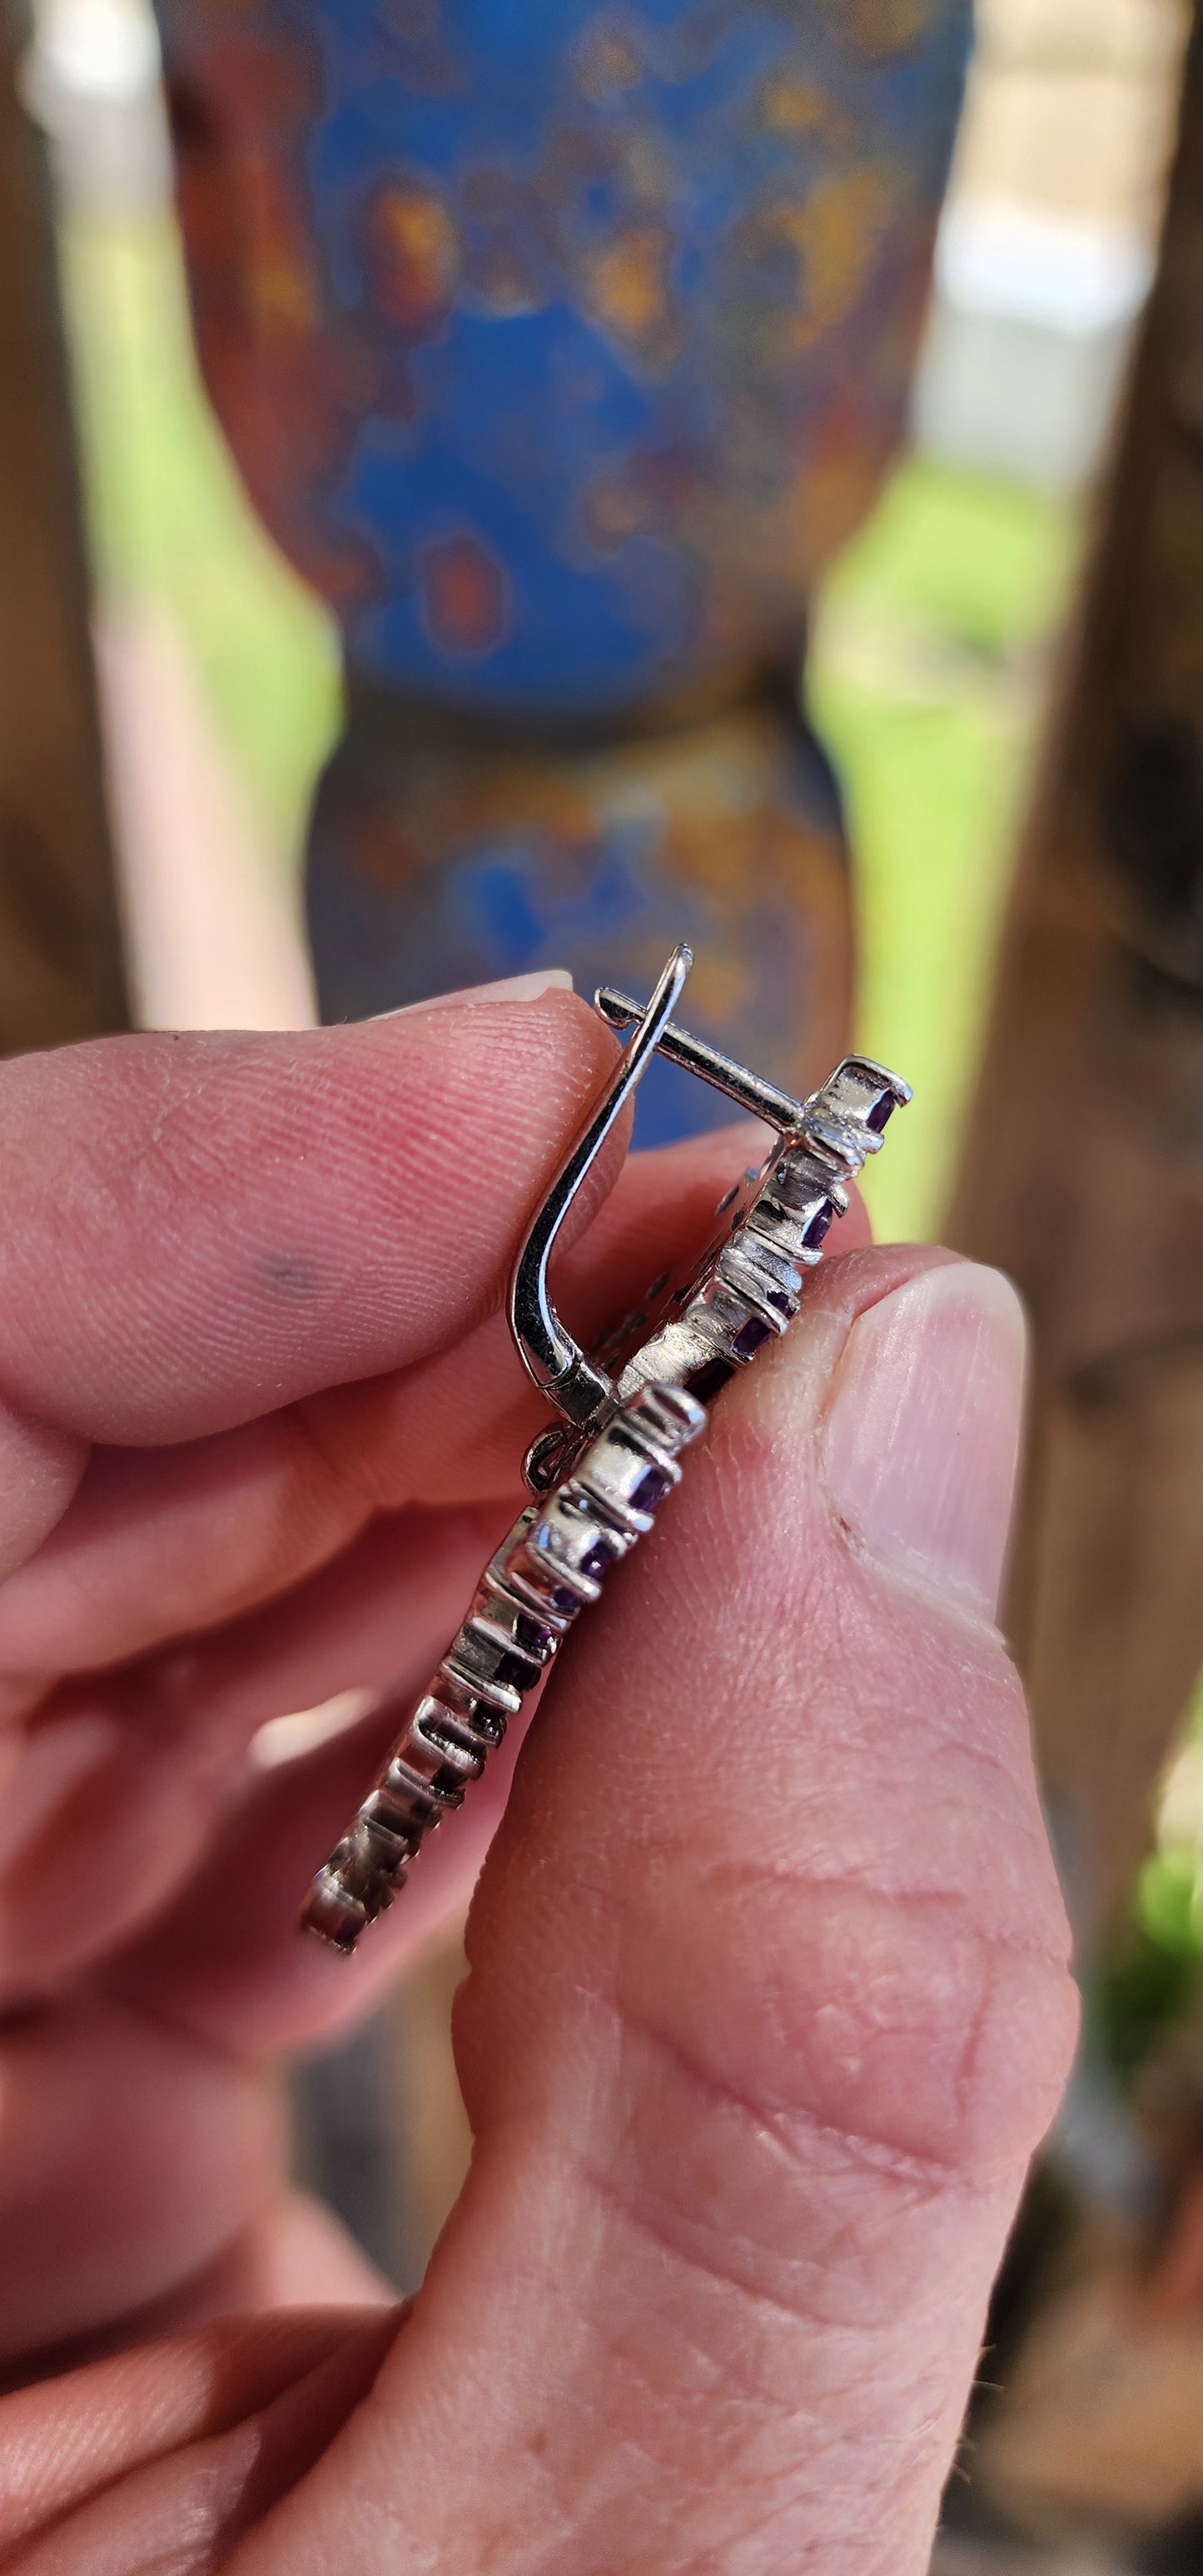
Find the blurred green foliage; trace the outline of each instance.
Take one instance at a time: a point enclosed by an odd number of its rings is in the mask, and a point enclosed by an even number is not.
[[[1112,2070],[1123,2080],[1135,2074],[1166,2027],[1194,2003],[1203,1984],[1203,1681],[1188,1712],[1182,1739],[1164,1777],[1154,1847],[1137,1878],[1130,1912],[1105,1961],[1090,2002],[1099,2040]]]
[[[904,464],[828,586],[816,625],[810,680],[810,703],[846,784],[859,889],[859,1044],[904,1073],[915,1089],[915,1104],[891,1132],[890,1151],[870,1173],[868,1191],[877,1229],[884,1237],[925,1237],[937,1231],[980,1050],[994,947],[1061,629],[1078,564],[1083,514],[1072,502],[915,461]]]
[[[177,235],[166,214],[66,217],[60,232],[61,261],[91,542],[101,594],[115,601],[153,601],[168,609],[185,642],[211,711],[238,761],[267,842],[286,864],[297,859],[314,777],[339,728],[339,651],[332,619],[286,564],[253,513],[201,387],[193,349]]]
[[[1163,2032],[1186,2012],[1198,1995],[1201,1961],[1197,1943],[1189,1946],[1163,1940],[1137,1913],[1122,1931],[1106,1957],[1086,1999],[1090,2023],[1102,2058],[1122,2087],[1137,2074]]]
[[[895,475],[878,509],[829,582],[816,621],[809,684],[815,715],[846,782],[856,851],[861,959],[858,1041],[908,1075],[917,1098],[869,1181],[875,1220],[882,1234],[923,1235],[936,1230],[977,1059],[993,946],[1041,716],[1050,658],[1078,558],[1079,516],[1068,502],[911,461]],[[177,235],[168,217],[157,214],[66,218],[61,239],[93,550],[103,594],[163,604],[177,623],[212,711],[239,764],[273,850],[295,863],[312,782],[338,726],[339,674],[334,624],[266,538],[246,499],[197,377]]]

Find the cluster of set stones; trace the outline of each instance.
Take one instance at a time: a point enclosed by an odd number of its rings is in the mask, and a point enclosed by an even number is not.
[[[599,1598],[605,1576],[651,1528],[655,1514],[681,1479],[680,1453],[704,1429],[707,1403],[797,1314],[805,1272],[818,1261],[830,1224],[847,1206],[847,1185],[878,1146],[889,1116],[911,1096],[903,1083],[866,1059],[849,1058],[805,1106],[797,1131],[782,1138],[735,1215],[735,1225],[620,1372],[608,1418],[588,1435],[552,1492],[526,1508],[485,1571],[468,1616],[349,1830],[313,1882],[301,1922],[344,1954],[398,1894],[424,1838],[463,1797],[527,1695],[538,1686],[581,1610]]]
[[[654,1511],[680,1480],[679,1451],[705,1427],[705,1408],[694,1396],[667,1384],[640,1387],[583,1450],[572,1474],[544,1502],[527,1507],[486,1569],[470,1612],[348,1833],[318,1875],[310,1892],[302,1923],[342,1951],[352,1950],[363,1928],[391,1905],[427,1832],[460,1803],[527,1694],[538,1685],[580,1610],[600,1597],[604,1575],[652,1526]]]
[[[623,1366],[616,1385],[620,1401],[651,1380],[677,1383],[706,1406],[738,1370],[785,1330],[798,1311],[805,1271],[818,1262],[832,1222],[848,1208],[848,1186],[879,1147],[889,1118],[911,1098],[908,1085],[868,1059],[846,1059],[823,1087],[805,1104],[798,1133],[780,1138],[762,1170],[754,1178],[751,1202],[733,1191],[731,1230],[726,1240],[710,1250],[697,1277],[671,1302],[667,1317]]]

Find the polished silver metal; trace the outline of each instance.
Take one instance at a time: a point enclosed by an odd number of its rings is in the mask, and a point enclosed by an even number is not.
[[[646,1009],[605,987],[596,1005],[610,1023],[636,1032],[536,1214],[516,1263],[510,1298],[511,1327],[524,1364],[562,1417],[528,1453],[527,1476],[535,1494],[484,1572],[470,1611],[427,1689],[407,1714],[397,1742],[345,1836],[312,1883],[302,1925],[345,1955],[399,1892],[426,1834],[458,1805],[527,1695],[539,1686],[580,1611],[599,1598],[606,1576],[648,1530],[681,1478],[681,1454],[705,1427],[706,1408],[731,1378],[786,1329],[799,1309],[806,1270],[818,1262],[829,1225],[847,1207],[847,1185],[879,1147],[887,1118],[912,1095],[900,1078],[867,1058],[847,1057],[815,1095],[799,1103],[672,1023],[671,1015],[693,960],[684,945],[671,956]],[[548,1262],[567,1213],[616,1118],[657,1050],[695,1072],[778,1130],[768,1160],[738,1181],[717,1212],[721,1230],[701,1260],[679,1281],[665,1276],[592,1357],[582,1352],[555,1312],[548,1285]]]
[[[508,1312],[512,1334],[527,1371],[567,1422],[583,1429],[602,1412],[614,1393],[609,1380],[591,1363],[557,1315],[548,1288],[548,1265],[565,1217],[659,1043],[694,960],[688,945],[680,944],[669,958],[645,1011],[633,1004],[629,1015],[638,1025],[615,1073],[574,1142],[533,1219],[518,1256],[510,1284]]]
[[[706,1042],[666,1021],[657,1042],[659,1053],[723,1093],[740,1109],[776,1128],[782,1135],[802,1131],[813,1104],[802,1103],[763,1078],[753,1074]],[[621,1029],[642,1018],[639,1005],[612,987],[601,987],[595,995],[595,1007],[613,1028]],[[854,1061],[892,1091],[900,1103],[911,1094],[888,1069],[864,1057]],[[884,1138],[877,1132],[866,1139],[866,1152],[879,1151]]]
[[[741,1066],[689,1032],[678,1028],[669,1021],[662,1029],[658,1044],[660,1053],[725,1094],[740,1109],[762,1119],[784,1133],[799,1128],[805,1114],[802,1103]],[[595,995],[595,1007],[614,1029],[623,1029],[640,1016],[638,1004],[612,987],[601,987]]]

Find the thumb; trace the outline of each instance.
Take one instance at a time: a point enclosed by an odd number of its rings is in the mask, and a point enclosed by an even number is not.
[[[991,2281],[1031,2153],[1053,2110],[1075,2027],[1064,1923],[1035,1796],[1021,1694],[992,1620],[1013,1486],[1022,1380],[1022,1326],[1014,1294],[997,1274],[911,1252],[835,1263],[787,1345],[728,1393],[676,1500],[571,1653],[540,1714],[474,1912],[458,2056],[478,2142],[470,2181],[406,2328],[369,2398],[307,2480],[234,2558],[237,2576],[310,2576],[334,2563],[436,2570],[758,2576],[812,2562],[837,2576],[921,2576],[967,2393]]]

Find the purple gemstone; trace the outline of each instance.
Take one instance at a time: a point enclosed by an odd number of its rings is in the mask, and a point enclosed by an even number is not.
[[[816,1249],[823,1243],[833,1222],[835,1211],[829,1203],[824,1203],[810,1220],[804,1231],[803,1242],[807,1248]]]
[[[768,1302],[779,1312],[786,1317],[792,1319],[796,1309],[796,1300],[783,1290],[769,1292]]]
[[[572,1615],[579,1607],[579,1594],[565,1586],[557,1585],[552,1590],[549,1596],[550,1607],[559,1615]]]
[[[615,1560],[618,1551],[606,1540],[598,1539],[580,1562],[580,1571],[586,1576],[595,1580],[601,1579]]]
[[[472,1735],[480,1739],[487,1748],[503,1742],[506,1731],[506,1720],[501,1711],[491,1708],[484,1702],[478,1700],[472,1716],[460,1721],[470,1728]]]
[[[893,1093],[885,1092],[867,1115],[866,1123],[870,1131],[879,1134],[883,1131],[898,1105]]]
[[[716,1355],[692,1371],[684,1381],[685,1390],[701,1403],[706,1404],[713,1400],[735,1373],[734,1365],[721,1355]]]
[[[462,1803],[465,1775],[455,1764],[447,1763],[439,1766],[433,1775],[430,1785],[431,1789],[452,1800],[456,1806]]]
[[[532,1686],[531,1666],[528,1657],[515,1653],[505,1653],[500,1657],[496,1668],[495,1679],[502,1685],[524,1691]]]
[[[654,1511],[671,1489],[671,1478],[657,1467],[649,1466],[640,1478],[631,1495],[630,1499],[634,1509],[642,1511]]]
[[[772,1337],[773,1328],[761,1316],[751,1316],[744,1324],[734,1338],[731,1347],[738,1358],[749,1359]]]
[[[553,1631],[526,1613],[519,1613],[514,1622],[514,1634],[516,1643],[531,1654],[541,1658],[551,1647],[553,1640]]]

